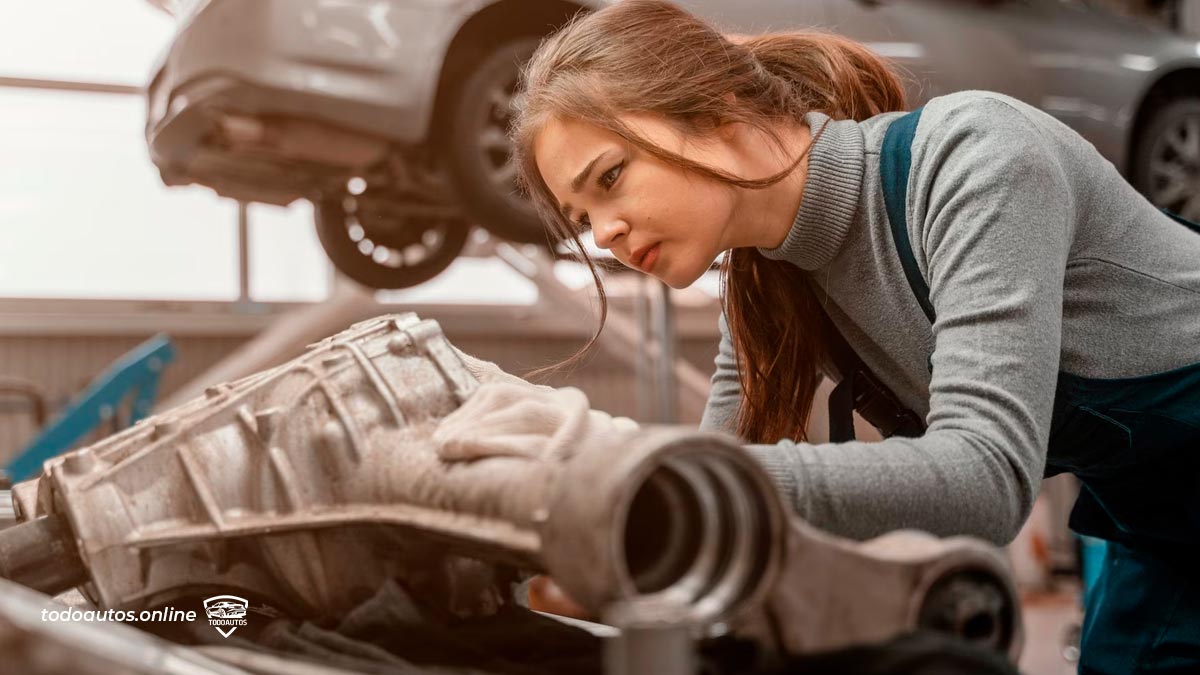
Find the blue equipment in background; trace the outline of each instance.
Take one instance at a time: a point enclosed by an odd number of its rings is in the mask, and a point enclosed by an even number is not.
[[[72,400],[63,412],[9,462],[4,471],[14,483],[32,477],[41,471],[45,461],[66,451],[100,425],[113,420],[128,396],[132,396],[127,425],[132,425],[150,413],[158,391],[162,370],[176,357],[175,347],[166,335],[159,333],[120,358],[101,374],[81,393]]]

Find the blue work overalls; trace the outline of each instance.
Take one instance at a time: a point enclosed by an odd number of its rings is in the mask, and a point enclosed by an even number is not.
[[[1057,379],[1045,477],[1069,471],[1081,481],[1081,489],[1068,524],[1074,531],[1108,541],[1108,550],[1100,575],[1086,600],[1079,673],[1200,673],[1200,367],[1199,363],[1167,372],[1133,378],[1093,379],[1060,372]],[[935,318],[927,286],[919,271],[908,239],[905,204],[911,163],[911,147],[921,110],[894,119],[888,128],[881,152],[881,173],[886,208],[895,246],[910,286],[931,324]],[[1200,232],[1200,226],[1168,213],[1180,223]]]

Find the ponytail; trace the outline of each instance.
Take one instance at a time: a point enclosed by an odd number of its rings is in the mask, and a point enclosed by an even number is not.
[[[755,247],[730,250],[721,269],[724,307],[738,362],[738,371],[743,397],[735,419],[736,433],[751,442],[772,443],[785,438],[797,441],[807,440],[807,425],[821,375],[816,365],[827,358],[826,320],[807,273],[787,261],[767,259]],[[789,102],[794,114],[817,110],[835,119],[863,120],[878,114],[905,109],[905,96],[901,82],[884,61],[858,42],[828,33],[796,32],[747,37],[739,41],[765,71],[765,89]]]

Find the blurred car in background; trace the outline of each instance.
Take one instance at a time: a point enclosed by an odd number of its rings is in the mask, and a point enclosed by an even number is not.
[[[459,254],[473,224],[516,242],[547,242],[529,203],[516,193],[506,131],[519,69],[543,37],[575,13],[608,4],[602,0],[150,0],[175,11],[179,31],[148,85],[146,135],[152,158],[167,185],[202,184],[235,199],[285,205],[300,198],[313,201],[318,238],[337,269],[363,284],[383,288],[411,286],[435,276]],[[962,89],[987,89],[1009,94],[1045,109],[1085,136],[1155,203],[1200,220],[1200,45],[1162,28],[1118,15],[1089,0],[682,0],[684,4],[729,32],[748,33],[812,26],[828,28],[864,42],[910,72],[913,107],[934,96]]]

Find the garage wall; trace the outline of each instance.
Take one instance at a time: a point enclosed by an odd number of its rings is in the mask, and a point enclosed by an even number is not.
[[[0,377],[14,377],[34,383],[43,390],[52,411],[59,409],[115,360],[157,332],[169,333],[177,350],[176,360],[166,369],[159,395],[160,401],[247,342],[287,309],[272,308],[255,315],[228,316],[220,312],[203,314],[140,310],[126,314],[112,305],[107,310],[87,316],[75,311],[38,310],[25,313],[6,313],[0,308],[0,334]],[[438,320],[457,347],[517,374],[563,359],[583,345],[586,335],[575,325],[548,326],[544,321],[514,320],[500,322],[481,319],[466,308],[433,308],[419,310],[421,316]],[[596,408],[638,419],[637,383],[632,370],[597,349],[587,363],[576,371],[551,378],[548,384],[576,386],[586,391]],[[707,375],[712,371],[717,339],[714,310],[682,311],[680,353]],[[0,462],[8,458],[26,444],[37,431],[26,399],[0,394]],[[680,423],[698,423],[698,415],[694,414]]]
[[[141,336],[96,336],[44,334],[0,337],[0,377],[14,377],[34,383],[44,391],[50,411],[58,410],[114,361],[153,334],[149,333]],[[173,338],[178,358],[165,370],[160,392],[174,390],[245,341],[245,336],[214,336],[196,337],[178,336]],[[0,458],[7,459],[32,438],[36,430],[30,406],[25,399],[8,395],[0,397]]]

